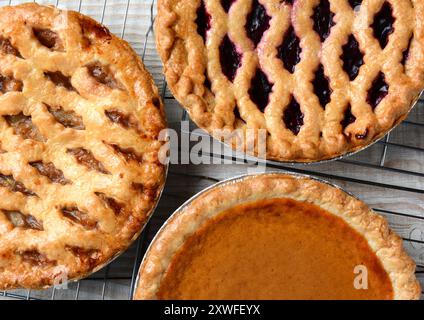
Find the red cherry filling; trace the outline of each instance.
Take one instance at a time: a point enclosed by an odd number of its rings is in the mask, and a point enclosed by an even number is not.
[[[356,121],[356,117],[352,114],[351,107],[350,103],[345,111],[344,118],[341,122],[341,123],[343,130],[344,131],[348,126]]]
[[[367,101],[372,107],[374,110],[388,94],[389,90],[389,87],[385,80],[385,76],[381,71],[373,82],[371,87],[368,92]]]
[[[240,113],[239,107],[236,105],[234,109],[234,114],[235,118],[243,121],[244,122],[245,122],[241,116]]]
[[[388,43],[389,37],[394,31],[393,25],[395,20],[392,14],[392,9],[391,5],[387,2],[385,2],[382,7],[380,11],[375,15],[373,24],[371,26],[374,32],[374,35],[378,40],[382,49],[384,49]]]
[[[355,11],[358,10],[362,3],[362,0],[348,0],[350,5]]]
[[[271,17],[267,13],[265,7],[256,0],[253,0],[251,12],[247,15],[247,21],[245,27],[247,35],[252,41],[256,47],[260,42],[265,31],[269,29]]]
[[[205,4],[203,0],[202,0],[200,5],[198,9],[197,10],[197,20],[196,18],[195,22],[197,25],[197,30],[198,34],[202,36],[202,37],[205,43],[206,41],[207,33],[211,26],[211,17],[209,13],[207,12]]]
[[[285,35],[282,45],[277,49],[278,51],[277,55],[283,62],[284,66],[289,72],[293,74],[295,70],[295,66],[299,63],[301,59],[300,55],[301,55],[302,50],[300,46],[300,41],[295,33],[294,29],[291,25]]]
[[[228,13],[232,5],[236,0],[221,0],[221,4],[225,12]]]
[[[330,36],[331,28],[335,25],[334,18],[334,13],[331,12],[330,8],[330,4],[328,0],[321,0],[318,6],[314,7],[314,12],[311,18],[313,19],[314,24],[313,28],[319,35],[322,43],[328,38],[329,34]]]
[[[212,85],[209,78],[207,74],[205,75],[204,86],[211,91],[212,87]]]
[[[350,81],[355,80],[359,73],[360,68],[364,63],[363,59],[363,55],[359,47],[359,43],[358,43],[353,35],[350,35],[348,41],[342,48],[343,52],[340,58],[342,59],[343,63],[343,69],[349,76]]]
[[[251,81],[251,85],[249,90],[249,94],[252,101],[256,104],[259,109],[260,109],[263,113],[269,102],[269,96],[272,90],[272,84],[268,80],[267,76],[258,68],[254,77]]]
[[[303,118],[304,120],[304,115],[301,110],[300,106],[294,97],[293,96],[290,103],[284,111],[283,120],[287,128],[292,131],[294,135],[298,135],[304,123]]]
[[[369,130],[367,129],[363,132],[365,133],[360,133],[355,135],[356,139],[361,140],[362,140],[366,139],[369,133]]]
[[[318,69],[315,74],[315,79],[313,80],[314,92],[317,96],[319,99],[321,105],[325,110],[325,106],[330,102],[330,99],[332,91],[329,85],[329,82],[327,78],[324,73],[324,69],[322,64],[321,63]]]
[[[227,35],[226,35],[223,40],[219,48],[220,54],[220,60],[222,71],[227,78],[231,81],[234,80],[238,69],[241,65],[242,55],[238,52],[236,47]]]
[[[281,2],[291,5],[293,4],[293,0],[282,0]]]

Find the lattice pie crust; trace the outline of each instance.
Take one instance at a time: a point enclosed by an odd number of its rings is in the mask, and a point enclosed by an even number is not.
[[[195,122],[214,136],[221,135],[218,130],[226,129],[231,132],[263,129],[266,133],[267,158],[282,161],[310,162],[334,158],[364,148],[383,136],[405,118],[424,86],[424,2],[419,0],[179,0],[159,0],[156,24],[157,47],[164,64],[164,70],[170,88]]]
[[[165,168],[159,161],[158,154],[162,144],[158,139],[159,132],[166,127],[163,107],[151,77],[127,43],[114,36],[103,26],[91,19],[76,12],[69,12],[35,4],[27,4],[14,7],[0,8],[0,254],[0,289],[8,289],[17,287],[40,288],[54,284],[58,279],[76,279],[98,269],[128,246],[137,237],[156,203],[164,184]]]

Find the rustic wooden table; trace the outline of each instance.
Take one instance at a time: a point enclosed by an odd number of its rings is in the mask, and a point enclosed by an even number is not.
[[[391,226],[404,240],[406,249],[414,258],[418,266],[417,275],[424,287],[424,110],[424,101],[420,101],[407,120],[382,141],[354,156],[334,162],[307,166],[301,165],[285,165],[274,163],[268,163],[266,170],[299,172],[316,176],[335,183],[357,196],[387,218]],[[202,164],[170,165],[166,187],[158,207],[141,238],[126,252],[107,267],[88,278],[77,283],[70,284],[68,290],[52,289],[44,291],[34,291],[20,290],[9,292],[0,292],[0,299],[128,299],[131,295],[137,269],[144,252],[156,232],[173,211],[193,195],[218,181],[246,173],[256,166],[252,164],[236,163],[222,164],[221,154],[203,154],[204,160],[211,162],[216,161],[220,164]],[[152,0],[55,0],[38,2],[58,5],[58,7],[79,10],[106,24],[110,30],[130,42],[153,75],[163,95],[170,127],[179,130],[181,126],[181,121],[187,117],[166,89],[161,69],[161,64],[156,52],[151,24],[155,11]],[[8,1],[0,0],[0,5],[14,4],[27,1]],[[178,153],[178,148],[174,144],[173,150]]]

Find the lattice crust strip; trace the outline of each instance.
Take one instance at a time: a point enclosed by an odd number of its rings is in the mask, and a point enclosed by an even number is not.
[[[96,269],[126,248],[139,233],[156,202],[164,183],[165,169],[157,157],[162,144],[158,139],[159,132],[166,127],[163,108],[153,81],[136,55],[125,42],[110,34],[108,30],[94,21],[75,12],[60,11],[50,7],[29,4],[16,7],[0,8],[0,257],[0,288],[29,287],[38,288],[53,284],[57,277],[78,278]]]
[[[424,85],[424,30],[421,18],[424,14],[424,2],[416,0],[242,0],[159,0],[156,27],[157,47],[165,66],[165,71],[170,88],[197,124],[211,132],[216,129],[264,129],[268,132],[267,145],[267,156],[272,159],[301,161],[322,160],[360,149],[381,137],[405,118]]]

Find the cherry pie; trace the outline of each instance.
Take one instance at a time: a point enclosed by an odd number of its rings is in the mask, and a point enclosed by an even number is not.
[[[380,138],[405,118],[424,87],[424,2],[419,0],[170,0],[159,0],[156,33],[158,50],[163,61],[166,77],[171,90],[197,124],[215,136],[221,128],[233,132],[237,129],[263,129],[266,133],[267,158],[283,161],[310,162],[334,158],[363,148]]]
[[[0,266],[0,289],[9,289],[18,287],[35,288],[46,287],[65,279],[76,279],[95,271],[125,249],[137,237],[156,204],[164,183],[165,169],[158,159],[162,144],[158,139],[159,132],[166,127],[163,107],[151,77],[127,43],[114,36],[103,26],[83,15],[36,4],[27,4],[14,7],[0,8]]]

